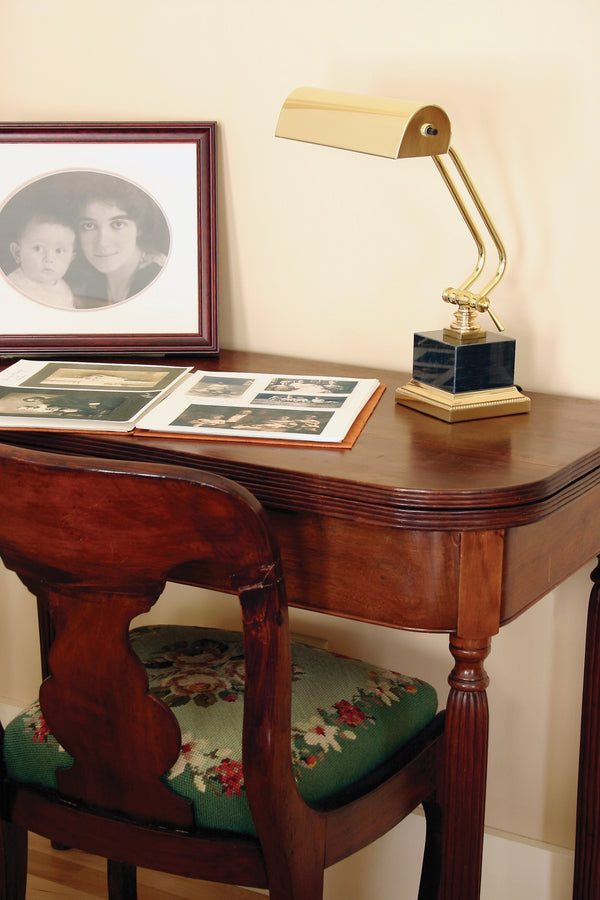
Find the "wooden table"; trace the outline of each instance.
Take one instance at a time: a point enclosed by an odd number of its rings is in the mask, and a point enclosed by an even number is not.
[[[204,468],[233,478],[252,490],[268,508],[277,527],[292,605],[395,628],[447,632],[453,661],[447,707],[447,779],[444,859],[452,900],[472,900],[480,895],[488,737],[487,677],[484,666],[494,634],[600,552],[600,402],[532,394],[532,413],[451,425],[394,404],[394,389],[407,380],[403,374],[223,350],[219,359],[192,360],[207,370],[354,375],[379,378],[388,388],[352,450],[284,447],[230,442],[71,433],[5,433],[2,439],[47,449],[121,459],[154,460]],[[600,780],[597,775],[600,739],[597,713],[600,694],[600,566],[594,571],[586,656],[574,897],[600,897]]]

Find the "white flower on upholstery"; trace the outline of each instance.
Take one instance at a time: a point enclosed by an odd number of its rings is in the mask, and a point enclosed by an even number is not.
[[[337,752],[341,752],[341,747],[338,742],[339,730],[337,726],[327,724],[320,718],[314,715],[308,723],[298,726],[304,733],[304,739],[307,745],[320,747],[325,751],[330,747]],[[354,739],[354,734],[350,736]],[[347,737],[351,735],[343,735]]]

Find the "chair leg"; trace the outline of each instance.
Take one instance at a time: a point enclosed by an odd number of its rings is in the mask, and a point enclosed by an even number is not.
[[[128,864],[107,860],[107,867],[108,893],[109,900],[137,900],[136,867]]]
[[[301,873],[290,873],[290,880],[286,884],[278,883],[269,884],[269,900],[323,900],[324,876],[324,868],[310,867],[311,871],[306,870]]]
[[[3,820],[0,824],[0,896],[5,900],[25,900],[26,892],[27,870],[28,837],[27,830]]]
[[[442,829],[442,808],[434,795],[423,803],[426,821],[426,836],[418,898],[418,900],[437,900],[439,893],[441,869]]]
[[[306,829],[298,835],[295,846],[290,840],[280,842],[277,846],[271,844],[267,849],[263,843],[270,900],[323,900],[325,843],[324,842],[324,823],[314,822],[311,830]]]

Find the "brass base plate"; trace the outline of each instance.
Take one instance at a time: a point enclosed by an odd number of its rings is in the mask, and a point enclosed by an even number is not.
[[[531,407],[530,399],[521,393],[516,386],[457,394],[453,394],[411,379],[406,385],[396,389],[395,398],[397,404],[406,406],[449,423],[469,420],[528,413]]]
[[[444,328],[442,333],[443,335],[443,340],[447,343],[458,346],[466,344],[477,343],[484,343],[486,338],[486,333],[483,329],[479,329],[468,332],[462,332],[454,331],[450,328]]]

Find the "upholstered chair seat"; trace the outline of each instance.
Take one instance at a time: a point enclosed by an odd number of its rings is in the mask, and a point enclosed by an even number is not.
[[[163,780],[178,794],[192,802],[196,826],[256,836],[256,832],[244,787],[242,756],[242,731],[244,696],[244,662],[242,633],[197,627],[169,625],[134,628],[130,643],[148,672],[150,692],[173,710],[183,735],[180,756]],[[326,803],[377,768],[434,719],[437,707],[436,692],[428,683],[297,641],[292,644],[292,729],[291,754],[297,785],[304,799],[313,806]],[[7,726],[4,747],[5,761],[10,779],[57,790],[56,769],[72,765],[72,759],[48,730],[37,700]],[[125,680],[121,690],[128,692]]]

